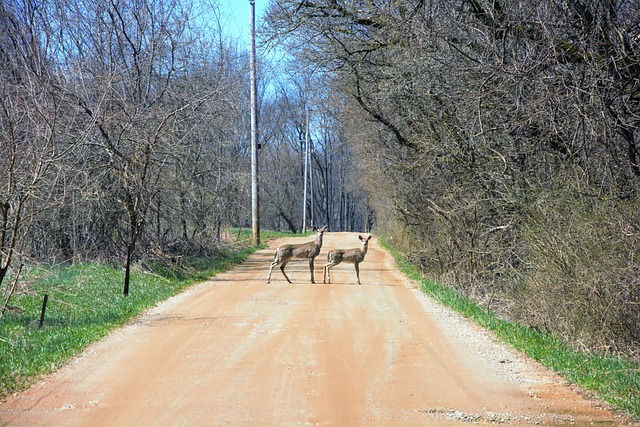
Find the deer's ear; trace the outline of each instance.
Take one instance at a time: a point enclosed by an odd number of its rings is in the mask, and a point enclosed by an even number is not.
[[[360,235],[358,235],[359,240],[364,241],[364,238]]]
[[[369,235],[367,239],[367,241],[371,239],[372,237],[372,235]]]

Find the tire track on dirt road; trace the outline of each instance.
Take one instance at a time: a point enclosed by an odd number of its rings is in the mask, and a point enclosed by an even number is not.
[[[306,425],[431,426],[500,423],[506,425],[623,425],[621,419],[565,384],[560,378],[496,341],[488,334],[427,298],[395,268],[392,258],[373,240],[361,268],[362,285],[357,285],[353,265],[339,265],[332,269],[332,284],[308,284],[308,262],[292,261],[286,268],[292,284],[286,282],[279,271],[274,271],[271,284],[265,282],[276,244],[309,240],[293,238],[271,242],[269,249],[258,251],[243,264],[198,285],[165,302],[88,349],[62,369],[0,404],[0,426],[93,426]],[[357,233],[325,233],[323,250],[315,263],[315,277],[320,279],[328,250],[358,246]]]

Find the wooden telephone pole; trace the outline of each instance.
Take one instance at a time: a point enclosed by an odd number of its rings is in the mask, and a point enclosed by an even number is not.
[[[307,199],[308,189],[307,191],[308,183],[309,154],[309,110],[307,106],[306,111],[306,118],[305,141],[304,168],[304,174],[303,197],[303,220],[302,233],[306,233],[307,229]]]
[[[250,0],[250,19],[251,23],[250,30],[251,45],[250,50],[251,112],[251,160],[252,186],[252,238],[253,246],[258,246],[260,243],[260,236],[258,178],[258,130],[257,107],[256,65],[255,32],[255,0]]]

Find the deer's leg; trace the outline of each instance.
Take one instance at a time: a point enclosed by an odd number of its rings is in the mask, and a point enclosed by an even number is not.
[[[359,276],[359,263],[355,262],[354,265],[357,277],[357,282],[359,285],[361,284]]]
[[[314,277],[314,258],[309,258],[310,277],[310,282],[311,284],[315,284]]]
[[[270,281],[272,273],[273,268],[278,264],[278,261],[273,261],[275,262],[272,262],[270,267],[268,276],[267,283],[270,283]]]
[[[288,262],[288,261],[281,263],[280,269],[282,273],[288,282],[288,283],[292,283],[291,282],[289,278],[286,274],[284,269]]]
[[[323,284],[327,283],[326,281],[328,273],[328,267],[332,262],[332,251],[328,251],[330,252],[327,255],[327,259],[328,263],[324,266],[323,271]]]
[[[337,262],[332,261],[327,264],[326,264],[324,268],[324,272],[323,283],[327,283],[330,284],[330,268],[338,264]],[[325,280],[326,277],[326,282]]]

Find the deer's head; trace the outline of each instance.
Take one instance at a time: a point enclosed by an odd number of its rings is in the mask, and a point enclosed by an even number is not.
[[[314,226],[313,229],[313,231],[317,233],[318,238],[322,238],[324,232],[327,230],[328,226],[325,225],[324,227],[320,228],[320,229]]]
[[[373,237],[370,235],[366,237],[366,238],[360,235],[358,237],[361,242],[362,246],[362,248],[366,250],[368,246],[368,244],[369,240]]]

